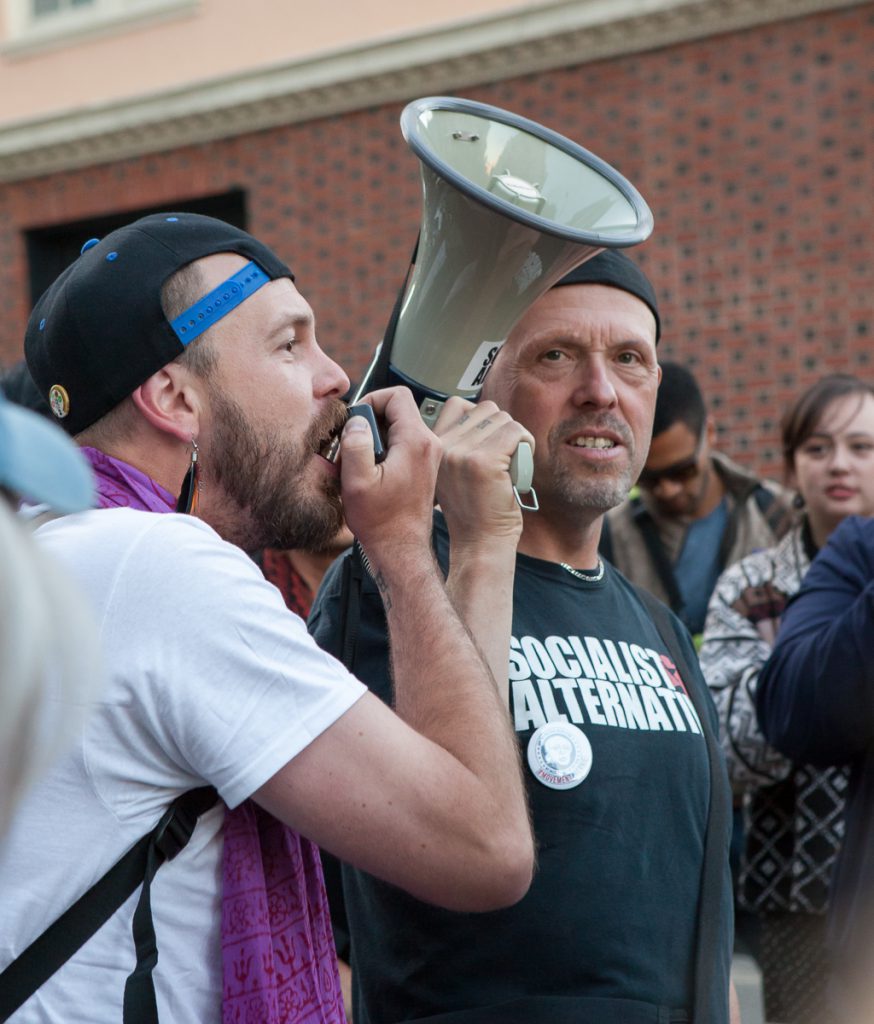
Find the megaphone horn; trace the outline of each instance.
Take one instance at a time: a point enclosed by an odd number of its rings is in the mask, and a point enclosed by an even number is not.
[[[513,327],[532,303],[571,270],[606,247],[628,247],[646,240],[653,228],[652,212],[635,188],[611,166],[570,140],[530,120],[489,105],[451,97],[427,97],[408,104],[401,114],[401,130],[407,143],[420,160],[424,202],[417,257],[398,316],[393,338],[387,337],[378,363],[388,365],[384,380],[375,380],[372,363],[357,394],[376,384],[404,384],[411,388],[427,420],[433,421],[444,401],[454,394],[475,400],[492,363]]]

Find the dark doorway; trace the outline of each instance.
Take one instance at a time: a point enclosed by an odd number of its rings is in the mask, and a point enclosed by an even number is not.
[[[31,307],[59,274],[79,256],[83,243],[92,238],[101,238],[112,231],[145,215],[165,211],[197,213],[217,217],[243,229],[247,227],[246,194],[243,189],[236,189],[219,195],[188,200],[178,200],[151,207],[146,207],[47,227],[28,230],[25,235],[29,274]]]

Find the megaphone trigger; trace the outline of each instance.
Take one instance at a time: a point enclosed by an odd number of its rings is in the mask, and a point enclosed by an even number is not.
[[[529,443],[524,441],[519,443],[511,459],[509,470],[515,498],[520,508],[529,511],[537,511],[539,507],[538,499],[532,485],[534,468],[532,451]],[[520,495],[526,495],[525,500]]]
[[[347,413],[348,418],[359,416],[365,419],[370,428],[373,437],[374,453],[375,462],[378,464],[384,460],[386,456],[386,451],[373,408],[366,403],[361,403],[350,406]]]

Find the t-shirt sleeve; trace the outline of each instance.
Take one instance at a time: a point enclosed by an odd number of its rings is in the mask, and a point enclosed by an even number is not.
[[[125,666],[125,678],[114,680],[113,698],[134,708],[136,713],[116,717],[115,741],[152,756],[156,772],[167,759],[190,776],[192,784],[213,783],[231,808],[246,799],[355,703],[365,688],[308,636],[304,622],[286,607],[278,590],[265,581],[259,569],[239,548],[221,541],[210,528],[190,517],[162,516],[132,546],[119,570],[107,616],[107,642],[114,653],[110,663]]]

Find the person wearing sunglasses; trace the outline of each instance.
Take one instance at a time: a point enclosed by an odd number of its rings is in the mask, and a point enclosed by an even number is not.
[[[709,598],[722,570],[755,550],[772,546],[794,523],[789,494],[776,483],[761,480],[714,449],[716,431],[693,373],[677,362],[662,362],[662,379],[658,394],[651,446],[636,487],[627,501],[609,513],[601,550],[629,580],[647,589],[670,606],[696,638],[702,633]]]

